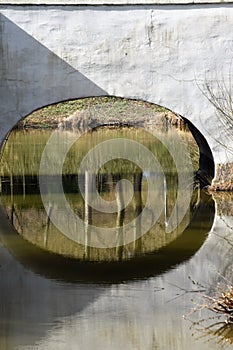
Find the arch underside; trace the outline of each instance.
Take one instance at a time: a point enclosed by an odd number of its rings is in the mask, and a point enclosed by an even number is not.
[[[202,188],[203,187],[210,185],[214,177],[215,173],[215,166],[213,156],[210,148],[206,140],[200,131],[186,118],[182,117],[182,118],[187,124],[199,148],[199,168],[196,175],[200,182]]]

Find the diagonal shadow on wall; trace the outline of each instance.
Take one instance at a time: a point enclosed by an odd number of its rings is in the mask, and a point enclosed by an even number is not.
[[[2,14],[0,14],[0,142],[6,134],[20,119],[39,107],[64,100],[81,97],[106,95],[106,92],[43,45]],[[65,284],[61,286],[56,282],[41,278],[35,274],[25,272],[23,267],[13,260],[11,263],[14,274],[4,272],[2,265],[0,274],[2,299],[7,305],[7,298],[16,300],[11,314],[1,314],[1,339],[5,339],[5,335],[8,334],[7,341],[13,342],[24,342],[24,345],[35,341],[46,334],[49,322],[53,323],[55,318],[69,315],[79,312],[99,296],[103,292],[97,288],[84,288],[80,291],[75,285],[71,288]],[[52,305],[48,314],[48,305],[42,295],[51,295]],[[24,334],[23,323],[27,322],[27,329]],[[26,305],[23,312],[20,311],[22,303]],[[14,284],[17,290],[17,298],[14,294]],[[40,303],[36,302],[40,294]],[[12,328],[8,325],[12,322]]]
[[[0,127],[0,131],[1,135],[3,130],[6,132],[13,127],[16,122],[34,110],[47,105],[64,100],[76,98],[106,95],[108,94],[97,85],[55,54],[10,20],[4,15],[0,14],[0,104],[1,108]]]

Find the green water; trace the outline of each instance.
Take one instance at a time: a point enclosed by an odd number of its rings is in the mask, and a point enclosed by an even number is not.
[[[222,338],[215,332],[210,333],[206,327],[215,322],[207,310],[189,314],[196,303],[201,303],[202,294],[212,294],[218,282],[232,279],[232,245],[233,241],[231,207],[233,197],[221,195],[214,198],[200,187],[194,178],[189,184],[192,189],[191,199],[187,210],[178,226],[168,233],[166,226],[177,198],[178,188],[178,177],[175,163],[166,148],[158,138],[154,138],[144,131],[131,128],[117,129],[101,129],[83,136],[75,143],[67,154],[63,167],[62,182],[66,200],[72,210],[85,224],[103,228],[114,228],[121,241],[125,239],[124,227],[141,213],[146,206],[148,185],[146,181],[152,177],[156,183],[161,184],[161,174],[149,174],[128,160],[120,159],[105,163],[96,176],[92,173],[79,175],[84,191],[84,198],[80,190],[77,170],[85,154],[97,144],[110,139],[125,138],[142,143],[155,155],[163,169],[167,185],[161,189],[167,200],[157,221],[148,232],[142,235],[143,225],[137,224],[133,232],[135,240],[122,246],[100,248],[93,245],[105,237],[88,236],[88,231],[84,231],[88,239],[82,245],[73,233],[61,232],[48,217],[44,207],[40,191],[39,167],[45,145],[52,131],[13,131],[5,145],[1,159],[0,262],[0,349],[110,349],[162,349],[166,350],[199,349],[221,349],[229,337],[226,329],[222,333]],[[87,180],[95,181],[100,197],[110,202],[116,198],[115,185],[123,178],[133,183],[134,195],[124,211],[118,199],[116,213],[103,213],[84,204],[90,189]],[[189,133],[181,133],[187,148],[192,154],[193,171],[197,170],[197,150]],[[60,201],[60,194],[52,188],[59,174],[43,174],[42,180],[48,179],[49,189],[47,194]],[[65,130],[59,136],[59,142],[64,142],[67,136]],[[162,137],[173,139],[173,132],[165,132]],[[50,165],[52,169],[56,161],[54,157]],[[82,229],[77,225],[77,233]]]

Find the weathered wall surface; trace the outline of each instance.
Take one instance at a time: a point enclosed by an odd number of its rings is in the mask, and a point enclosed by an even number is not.
[[[224,79],[229,82],[229,73],[232,62],[233,38],[232,34],[233,12],[233,4],[197,4],[195,5],[166,5],[94,6],[39,6],[1,5],[0,10],[0,74],[1,78],[0,93],[1,116],[0,121],[0,139],[2,140],[11,127],[20,119],[36,109],[49,104],[64,100],[88,96],[110,95],[147,100],[164,106],[190,120],[203,134],[211,147],[216,164],[233,161],[233,157],[222,144],[231,146],[232,142],[226,137],[226,131],[219,121],[215,111],[201,91],[206,80]],[[20,0],[14,1],[19,4]],[[3,0],[2,4],[8,2]]]
[[[1,4],[20,5],[30,4],[31,5],[55,5],[53,4],[62,5],[99,5],[97,6],[106,5],[151,5],[166,4],[164,5],[175,4],[205,4],[209,3],[212,4],[216,4],[232,3],[232,0],[61,0],[5,0],[1,0],[0,2]]]

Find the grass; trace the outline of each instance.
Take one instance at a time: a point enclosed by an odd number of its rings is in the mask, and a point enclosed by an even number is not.
[[[34,112],[17,124],[17,128],[55,128],[62,121],[77,111],[87,110],[98,114],[101,113],[104,118],[117,118],[116,117],[123,119],[129,115],[133,118],[139,118],[137,117],[146,118],[151,117],[151,114],[156,113],[169,113],[166,109],[160,106],[142,101],[132,100],[114,97],[91,97],[93,98],[88,98],[73,100],[62,102],[42,108]]]

